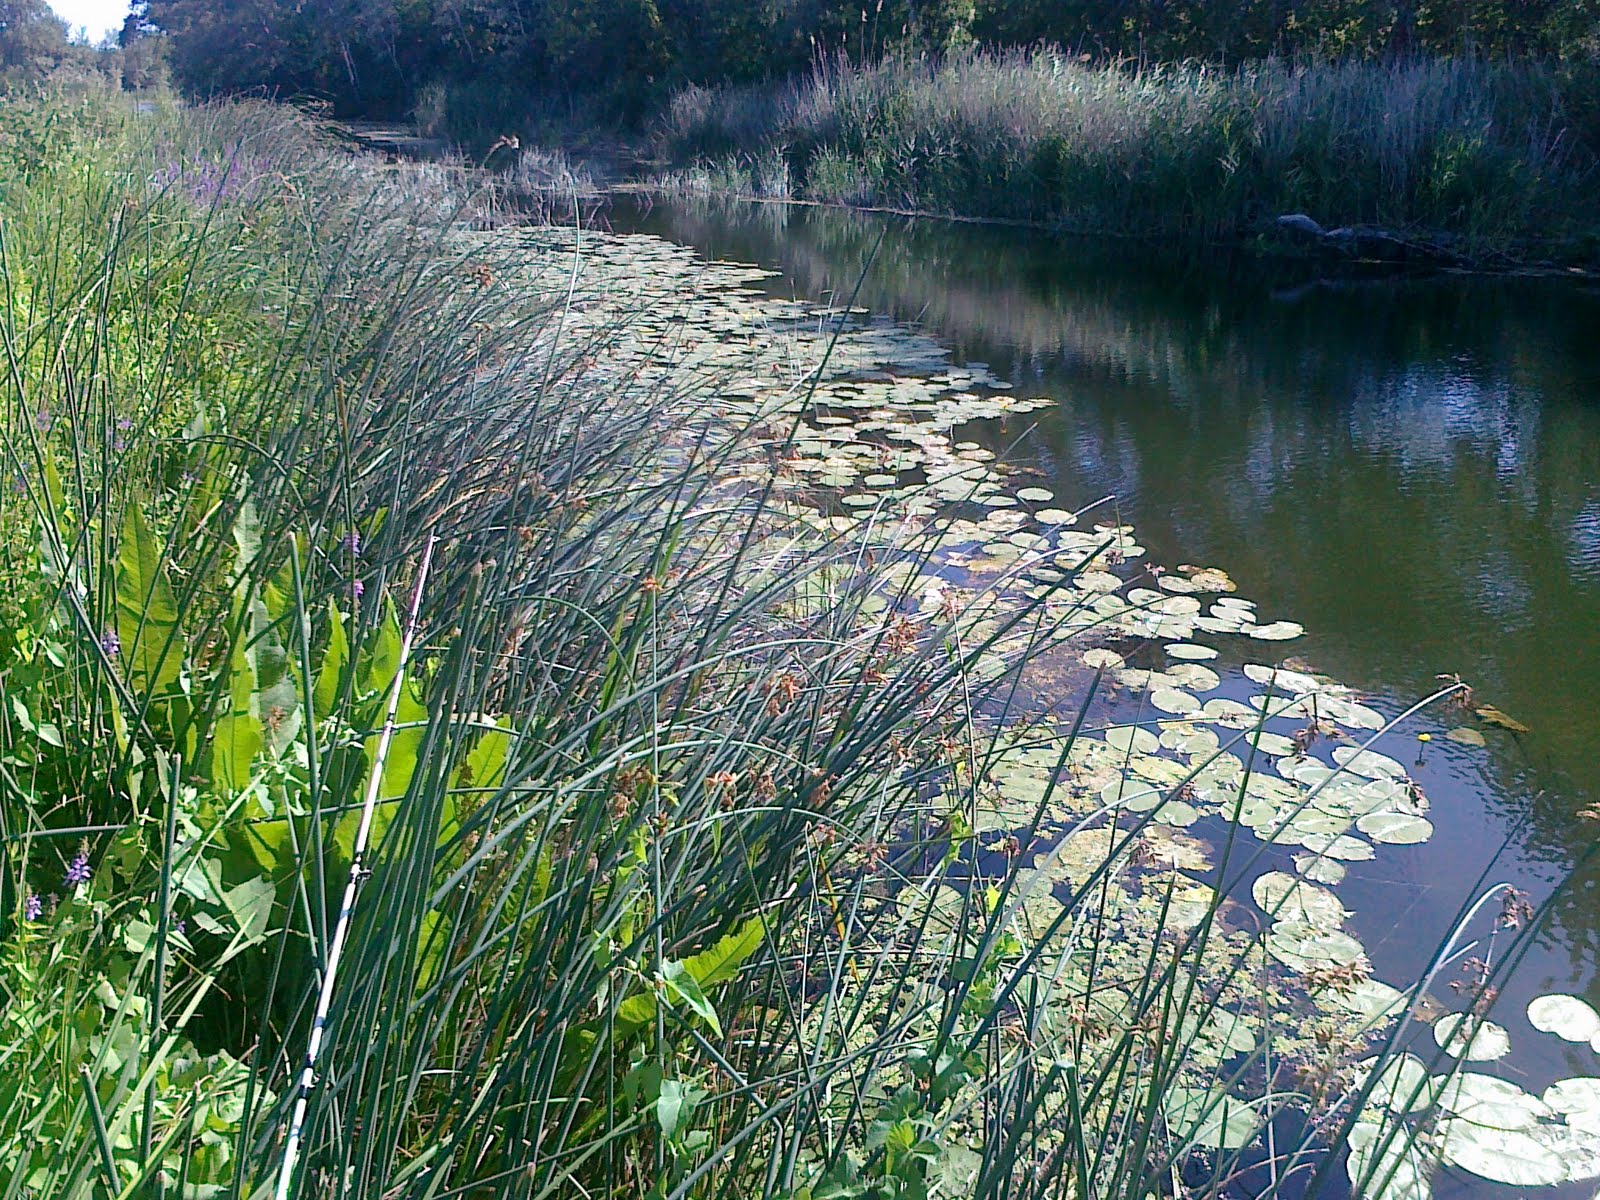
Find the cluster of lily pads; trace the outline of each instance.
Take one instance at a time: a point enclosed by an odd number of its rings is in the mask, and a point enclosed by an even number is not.
[[[571,272],[568,329],[606,342],[600,368],[632,388],[691,377],[721,398],[705,422],[770,428],[778,458],[745,467],[730,487],[766,480],[796,523],[872,550],[856,563],[819,572],[795,602],[825,604],[850,590],[860,621],[943,620],[957,646],[981,646],[972,670],[986,680],[1015,673],[1019,700],[985,754],[952,764],[952,796],[965,795],[977,876],[985,853],[1005,856],[1017,890],[1003,915],[1036,953],[1027,987],[1055,1029],[1031,1030],[1030,1052],[1051,1059],[1069,1039],[1085,1074],[1093,1069],[1098,1035],[1108,1045],[1149,976],[1148,947],[1219,912],[1218,844],[1250,834],[1254,877],[1225,883],[1235,903],[1253,902],[1250,918],[1218,921],[1183,968],[1210,990],[1211,1003],[1183,1032],[1184,1072],[1166,1093],[1168,1128],[1194,1146],[1244,1148],[1275,1118],[1264,1077],[1254,1098],[1216,1084],[1221,1068],[1263,1048],[1324,1078],[1362,1079],[1361,1057],[1420,997],[1376,979],[1336,892],[1350,865],[1432,837],[1427,801],[1399,760],[1375,748],[1391,731],[1389,718],[1343,684],[1256,652],[1300,637],[1301,625],[1264,614],[1216,567],[1150,567],[1131,527],[1069,508],[982,442],[982,423],[1018,419],[1053,402],[1016,396],[982,364],[957,365],[934,339],[862,312],[773,297],[760,267],[699,260],[693,251],[653,237],[542,229],[525,233],[533,269]],[[1544,1184],[1600,1175],[1600,1079],[1563,1079],[1538,1097],[1495,1075],[1459,1069],[1432,1076],[1419,1057],[1387,1059],[1349,1138],[1349,1176],[1368,1200],[1422,1200],[1441,1162],[1503,1183]],[[969,880],[905,879],[854,914],[866,939],[923,903],[945,923],[945,938],[922,943],[930,957],[961,943]],[[1465,1063],[1500,1059],[1511,1047],[1504,1028],[1463,1011],[1434,1022],[1436,1045]],[[1535,1027],[1600,1048],[1600,1017],[1575,997],[1544,997],[1528,1013]],[[1094,880],[1096,917],[1119,950],[1084,972],[1073,907]],[[1091,690],[1100,697],[1091,726],[1069,720]],[[1470,727],[1448,735],[1467,747],[1484,743]],[[847,1046],[875,1031],[864,1026],[839,1032]],[[946,984],[933,975],[916,986],[935,992]]]

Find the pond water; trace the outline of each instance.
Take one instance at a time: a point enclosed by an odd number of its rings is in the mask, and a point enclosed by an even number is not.
[[[1437,836],[1420,847],[1392,847],[1340,889],[1380,978],[1414,980],[1479,878],[1511,881],[1541,899],[1576,868],[1548,929],[1494,1014],[1518,1041],[1513,1074],[1534,1092],[1561,1074],[1600,1074],[1597,1055],[1524,1032],[1527,999],[1552,990],[1600,999],[1600,869],[1587,864],[1600,824],[1579,816],[1600,791],[1600,289],[1577,282],[1461,278],[1319,278],[1315,267],[1242,258],[1188,258],[1007,230],[762,205],[672,206],[609,211],[612,228],[656,234],[715,258],[757,263],[781,272],[765,285],[772,294],[862,305],[951,345],[957,362],[982,362],[1023,395],[1050,396],[1057,406],[974,431],[1009,462],[1027,467],[1071,509],[1110,495],[1101,512],[1132,524],[1154,562],[1217,565],[1265,612],[1306,625],[1288,651],[1395,711],[1435,690],[1440,675],[1460,674],[1476,695],[1530,729],[1522,735],[1481,725],[1488,751],[1460,746],[1439,736],[1465,718],[1442,712],[1416,727],[1434,732],[1412,773],[1430,797]],[[1461,1175],[1438,1178],[1437,1195],[1508,1194]]]

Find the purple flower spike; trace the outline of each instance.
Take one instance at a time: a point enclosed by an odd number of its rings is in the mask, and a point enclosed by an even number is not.
[[[359,531],[351,530],[340,542],[341,547],[345,549],[353,556],[361,555],[362,544]]]
[[[120,652],[121,646],[119,637],[115,630],[107,629],[98,640],[99,647],[108,658],[116,657]]]
[[[81,851],[72,861],[68,868],[64,877],[64,886],[68,888],[75,888],[88,882],[92,874],[89,866],[87,854]]]
[[[363,597],[365,589],[364,582],[360,579],[351,580],[350,590],[353,599],[358,601]]]
[[[33,921],[40,919],[43,908],[43,903],[40,897],[35,893],[30,892],[25,899],[24,906],[24,915],[26,920]]]

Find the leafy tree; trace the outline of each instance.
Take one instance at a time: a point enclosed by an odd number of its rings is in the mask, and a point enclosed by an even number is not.
[[[11,80],[43,77],[68,54],[67,25],[52,12],[44,0],[0,0],[0,73]]]

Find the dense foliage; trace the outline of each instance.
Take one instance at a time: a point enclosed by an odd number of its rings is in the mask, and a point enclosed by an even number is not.
[[[1594,52],[1600,33],[1600,7],[1591,0],[1027,0],[544,0],[436,0],[402,4],[387,0],[146,0],[145,21],[168,35],[176,76],[189,91],[206,95],[252,87],[325,97],[346,112],[398,116],[434,96],[433,113],[449,116],[439,96],[467,87],[466,110],[499,96],[504,117],[513,116],[512,95],[526,107],[534,96],[559,109],[582,95],[628,115],[641,116],[676,87],[785,77],[806,68],[820,52],[870,59],[896,46],[941,51],[976,42],[995,47],[1054,42],[1074,52],[1167,61],[1194,57],[1229,62],[1266,55],[1456,53],[1579,56]]]
[[[931,60],[897,54],[863,67],[836,59],[788,84],[682,90],[660,126],[660,144],[670,160],[693,165],[678,177],[690,189],[1048,223],[1080,231],[1226,240],[1270,230],[1279,214],[1302,213],[1332,226],[1372,225],[1421,233],[1447,254],[1517,253],[1527,246],[1584,260],[1597,253],[1593,181],[1600,159],[1600,123],[1589,105],[1595,73],[1538,62],[1506,63],[1465,58],[1299,64],[1273,60],[1223,69],[1196,63],[1121,70],[1077,62],[1055,50],[1001,53],[959,50]]]

